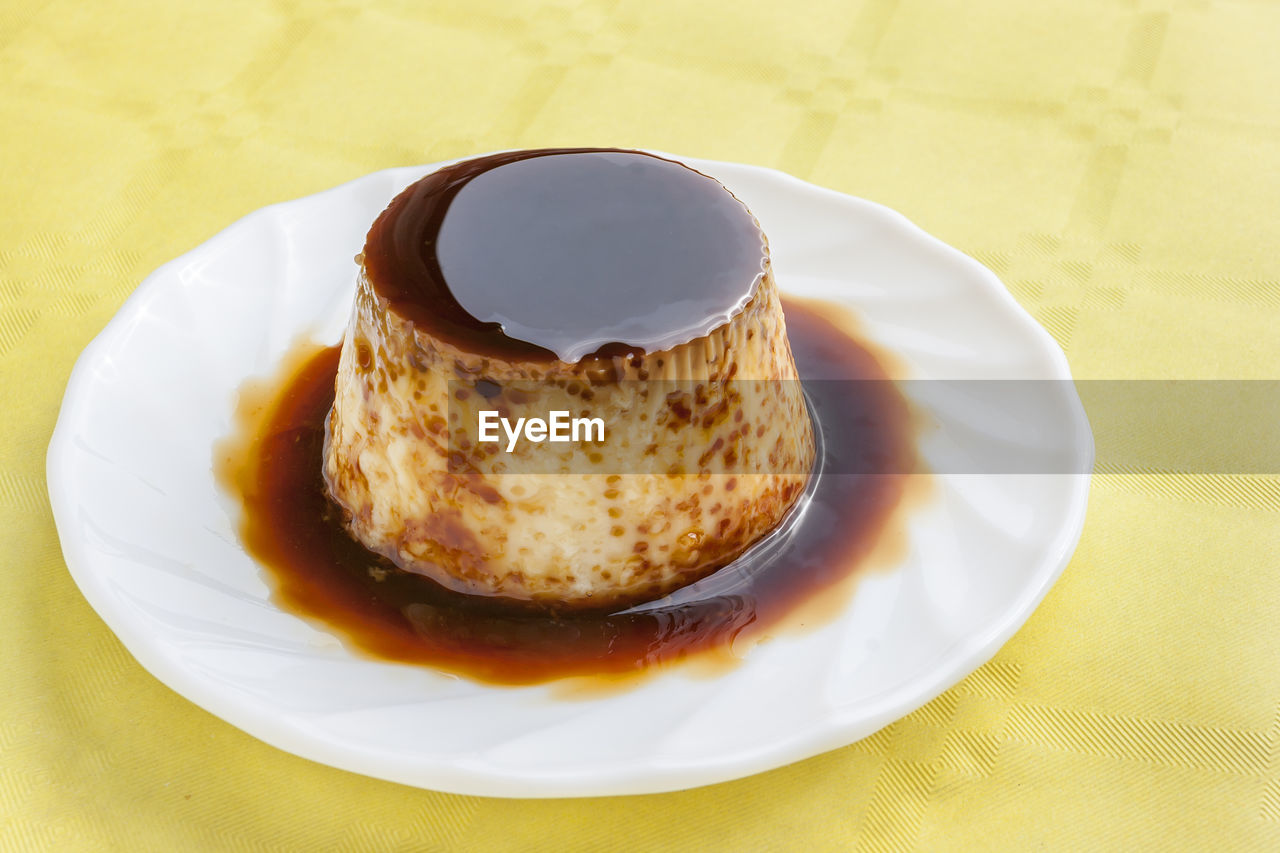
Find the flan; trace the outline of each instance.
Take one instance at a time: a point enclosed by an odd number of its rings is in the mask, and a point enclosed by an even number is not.
[[[325,484],[352,537],[402,570],[423,575],[454,591],[555,608],[618,607],[661,596],[727,565],[781,523],[805,490],[815,457],[814,434],[792,357],[766,239],[750,210],[717,181],[669,158],[619,149],[540,149],[483,156],[441,168],[403,190],[372,224],[361,256],[354,306],[342,348],[322,460]],[[564,442],[491,440],[484,412],[516,423],[562,411],[603,427]]]

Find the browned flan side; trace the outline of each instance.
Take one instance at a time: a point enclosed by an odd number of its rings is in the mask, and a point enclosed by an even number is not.
[[[786,337],[785,321],[763,238],[765,258],[749,300],[732,318],[698,338],[660,351],[589,355],[573,363],[555,358],[532,359],[462,347],[403,314],[381,293],[369,264],[363,264],[337,374],[335,402],[328,420],[323,472],[331,497],[346,514],[348,529],[357,540],[406,571],[422,574],[456,591],[571,607],[621,605],[660,596],[726,565],[780,523],[804,491],[815,454],[813,433]],[[508,454],[504,444],[479,441],[478,410],[496,409],[512,420],[560,409],[603,419],[607,440],[594,444],[521,442]]]

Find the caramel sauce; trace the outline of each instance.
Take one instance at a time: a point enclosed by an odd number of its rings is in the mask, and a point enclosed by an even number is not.
[[[465,160],[429,174],[400,193],[374,223],[367,236],[363,263],[376,290],[399,316],[468,352],[528,361],[577,360],[624,350],[661,351],[703,336],[730,319],[747,303],[768,260],[763,236],[751,212],[719,182],[675,161],[636,151],[581,148],[512,151]]]
[[[310,353],[268,397],[252,401],[253,421],[222,455],[221,478],[243,504],[240,534],[247,550],[267,570],[278,604],[339,634],[353,649],[385,660],[421,664],[489,683],[526,684],[573,676],[593,676],[603,681],[691,658],[705,662],[721,652],[787,626],[788,617],[802,611],[834,615],[833,600],[847,601],[848,582],[868,567],[908,489],[915,466],[914,430],[906,401],[885,374],[882,360],[835,322],[828,305],[783,300],[793,355],[802,380],[841,379],[855,382],[814,382],[809,405],[821,434],[824,469],[813,478],[801,511],[794,512],[773,535],[735,562],[661,600],[614,612],[519,612],[496,606],[491,599],[452,592],[424,577],[400,571],[353,540],[342,526],[342,513],[329,501],[321,476],[324,419],[333,401],[339,346]]]

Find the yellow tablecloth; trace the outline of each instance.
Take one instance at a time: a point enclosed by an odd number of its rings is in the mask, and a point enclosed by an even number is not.
[[[0,848],[77,850],[609,848],[619,846],[743,849],[1280,849],[1280,477],[1127,475],[1102,470],[1076,557],[1040,609],[991,663],[927,707],[860,743],[771,773],[685,793],[617,799],[509,802],[418,791],[320,766],[268,747],[174,695],[137,665],[80,596],[65,569],[47,503],[43,458],[72,361],[146,274],[248,212],[380,169],[508,147],[620,144],[765,165],[888,205],[988,264],[1062,345],[1077,377],[1276,377],[1280,368],[1280,5],[1259,0],[861,0],[821,3],[744,0],[659,4],[629,0],[511,2],[169,3],[6,0],[0,7],[0,522],[6,538],[0,620]]]

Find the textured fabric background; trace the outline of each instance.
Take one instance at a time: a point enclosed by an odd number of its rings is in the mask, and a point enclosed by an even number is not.
[[[722,849],[1280,849],[1280,478],[1100,472],[1077,556],[1041,608],[990,664],[927,707],[860,743],[768,774],[690,792],[624,799],[512,802],[417,791],[316,765],[267,747],[176,696],[134,662],[79,595],[63,565],[44,485],[44,453],[72,361],[146,274],[252,210],[381,169],[515,146],[620,145],[766,165],[888,205],[991,266],[1063,346],[1078,377],[1278,377],[1280,366],[1280,4],[1258,0],[893,0],[660,3],[638,0],[316,3],[3,0],[0,9],[0,521],[4,537],[0,630],[0,848],[16,850],[427,849],[672,847]]]

